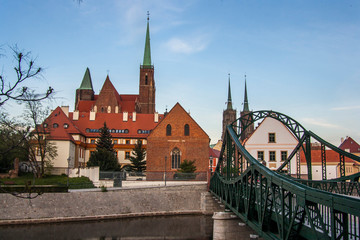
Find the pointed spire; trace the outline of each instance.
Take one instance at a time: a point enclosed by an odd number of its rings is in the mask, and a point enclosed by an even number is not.
[[[150,42],[149,25],[149,12],[147,12],[147,26],[146,37],[145,46],[143,62],[143,66],[151,66],[151,59]]]
[[[90,73],[89,68],[87,68],[85,73],[81,84],[79,89],[88,89],[93,90],[93,87]]]
[[[231,110],[233,109],[232,106],[231,90],[230,83],[230,73],[227,75],[229,76],[228,91],[228,95],[227,106],[227,110]]]
[[[246,74],[245,77],[245,87],[244,102],[244,106],[243,111],[246,112],[244,111],[249,111],[248,99],[247,95],[247,91],[246,78]]]

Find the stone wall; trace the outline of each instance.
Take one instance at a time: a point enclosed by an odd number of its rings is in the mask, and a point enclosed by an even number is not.
[[[74,221],[83,220],[90,220],[149,215],[195,214],[205,213],[209,214],[211,210],[205,208],[210,204],[207,201],[206,206],[201,206],[201,200],[207,192],[206,185],[194,185],[190,186],[181,186],[154,188],[132,189],[126,189],[114,191],[102,192],[82,192],[60,193],[45,193],[32,200],[17,198],[9,194],[0,194],[0,224],[12,224],[32,222]]]

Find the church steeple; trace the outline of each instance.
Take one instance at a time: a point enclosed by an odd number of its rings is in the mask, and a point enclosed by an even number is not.
[[[143,62],[143,66],[151,66],[151,57],[150,42],[149,25],[149,11],[147,14],[147,28],[146,35],[145,46]]]
[[[222,135],[221,137],[223,140],[226,129],[227,126],[232,123],[236,120],[236,110],[233,109],[232,102],[231,94],[230,79],[230,74],[228,74],[228,98],[226,104],[227,104],[227,108],[223,111],[223,115],[222,130]]]
[[[233,109],[232,104],[231,92],[230,81],[230,73],[228,74],[229,76],[228,91],[228,95],[227,106],[227,110],[231,110]]]
[[[246,74],[245,77],[245,88],[244,101],[244,105],[243,112],[248,112],[249,110],[248,100],[247,93],[246,78]]]
[[[143,65],[140,66],[140,70],[139,93],[139,97],[137,107],[137,112],[150,114],[155,113],[155,88],[154,71],[154,67],[151,63],[150,43],[149,24],[149,13],[148,11],[147,24],[146,37],[144,54]]]
[[[244,103],[243,111],[239,113],[242,119],[243,117],[243,121],[242,122],[247,122],[245,121],[252,122],[253,118],[252,111],[249,110],[249,106],[247,93],[246,76],[245,74],[245,86]],[[244,127],[241,122],[240,126],[240,131],[241,133],[240,140],[243,141],[249,137],[254,131],[254,123],[251,123],[245,130]]]

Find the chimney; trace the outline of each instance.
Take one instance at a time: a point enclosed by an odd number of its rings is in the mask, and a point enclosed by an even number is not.
[[[95,121],[96,116],[96,112],[94,111],[90,111],[90,121]]]
[[[344,141],[344,138],[342,136],[341,139],[341,145]]]
[[[156,122],[156,124],[159,120],[159,116],[157,112],[155,112],[154,115],[154,122]]]
[[[73,112],[73,120],[78,120],[79,118],[79,111],[77,110]]]
[[[69,106],[61,106],[62,111],[64,112],[67,117],[69,117]]]
[[[132,119],[134,123],[136,120],[136,112],[133,112]]]
[[[128,121],[128,112],[123,112],[123,121],[126,122]]]

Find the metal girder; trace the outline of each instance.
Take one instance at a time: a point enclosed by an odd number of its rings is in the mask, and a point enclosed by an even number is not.
[[[360,199],[334,194],[309,187],[268,169],[253,157],[249,153],[240,143],[237,134],[234,129],[228,127],[222,149],[218,166],[210,182],[210,191],[221,199],[224,204],[251,227],[264,239],[346,239],[360,239],[359,225],[360,209]],[[328,180],[324,181],[327,185],[307,181],[312,185],[324,190],[342,189],[338,184]],[[353,181],[344,185],[347,193],[357,188]],[[305,146],[301,144],[306,153],[311,154],[310,140],[306,139]],[[227,177],[228,173],[235,169],[239,170],[239,174],[231,174]],[[355,174],[352,179],[360,179]],[[294,124],[290,120],[289,124]],[[225,167],[228,171],[224,172]]]
[[[326,163],[326,149],[324,144],[322,142],[321,144],[321,155],[322,171],[322,180],[326,180],[327,178]]]

